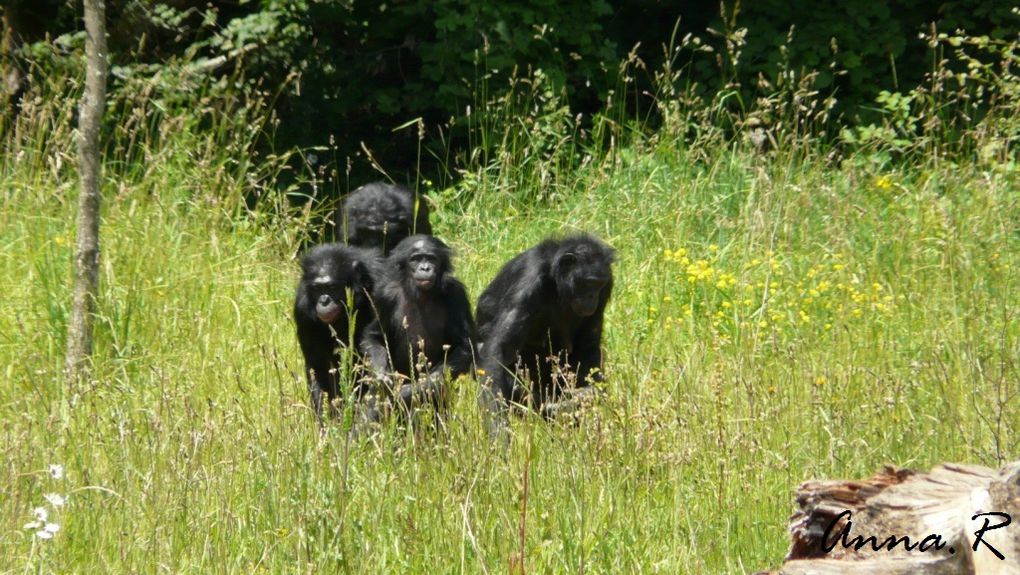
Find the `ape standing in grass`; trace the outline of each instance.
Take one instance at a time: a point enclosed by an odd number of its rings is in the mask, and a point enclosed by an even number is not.
[[[559,240],[547,240],[515,257],[505,265],[479,298],[477,309],[482,377],[481,405],[488,414],[490,433],[498,436],[506,425],[506,410],[510,402],[531,406],[547,418],[573,411],[598,390],[591,384],[601,382],[603,315],[612,290],[614,251],[599,240],[589,235],[578,235]]]
[[[370,294],[374,285],[373,276],[380,264],[378,252],[344,246],[340,244],[327,244],[314,247],[301,258],[302,277],[298,285],[294,306],[294,315],[299,343],[305,359],[305,371],[314,411],[321,425],[323,393],[331,401],[339,397],[340,370],[338,353],[340,348],[355,345],[373,316]]]
[[[376,377],[385,383],[387,393],[392,394],[401,413],[410,414],[418,406],[431,405],[439,415],[445,407],[445,393],[443,380],[471,372],[474,358],[473,339],[475,327],[465,286],[452,276],[451,253],[444,243],[431,236],[415,235],[405,239],[396,246],[385,262],[385,268],[374,294],[378,317],[367,327],[360,345]]]
[[[379,182],[368,184],[357,189],[348,196],[334,216],[336,234],[348,245],[381,249],[386,254],[403,239],[413,234],[432,234],[427,203],[415,193],[405,187]]]

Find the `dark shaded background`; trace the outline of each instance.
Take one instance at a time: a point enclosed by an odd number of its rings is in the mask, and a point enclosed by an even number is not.
[[[604,111],[611,89],[628,102],[619,108],[652,128],[656,120],[650,100],[653,73],[663,67],[667,44],[678,45],[690,33],[716,48],[712,53],[681,50],[675,60],[685,84],[708,92],[726,83],[737,86],[745,101],[753,97],[758,77],[773,78],[780,69],[820,71],[814,87],[837,95],[839,121],[849,123],[869,120],[869,105],[880,90],[910,90],[931,67],[933,53],[918,36],[921,31],[966,29],[969,34],[1003,38],[1017,33],[1017,17],[1009,12],[1014,3],[1000,0],[957,0],[942,2],[919,0],[816,2],[808,0],[766,0],[721,6],[717,1],[403,0],[384,2],[293,0],[173,0],[161,3],[141,0],[107,0],[114,88],[128,70],[152,70],[173,61],[203,62],[212,75],[267,93],[273,99],[278,121],[270,143],[273,149],[310,148],[327,193],[338,194],[377,176],[361,154],[362,142],[397,180],[414,181],[420,174],[443,181],[451,176],[450,160],[468,147],[466,111],[511,88],[511,78],[523,78],[541,68],[549,86],[583,119]],[[8,0],[3,7],[2,71],[9,115],[17,112],[18,97],[53,60],[38,57],[48,46],[72,56],[81,39],[80,3],[51,0]],[[724,58],[726,30],[747,27],[746,41],[736,66]],[[627,78],[620,78],[620,63],[632,55]],[[834,76],[829,70],[833,61],[845,74]]]

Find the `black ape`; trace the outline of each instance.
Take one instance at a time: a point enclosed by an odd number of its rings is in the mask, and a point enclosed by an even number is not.
[[[442,380],[446,371],[451,379],[471,371],[474,358],[473,340],[474,325],[466,287],[452,276],[450,249],[441,241],[431,236],[415,235],[400,241],[386,261],[382,278],[373,293],[378,316],[367,328],[361,342],[361,347],[377,377],[388,384],[402,411],[409,414],[417,405],[430,404],[440,413],[445,404]]]
[[[378,251],[347,247],[337,243],[313,247],[302,258],[302,277],[298,286],[294,306],[294,314],[298,338],[305,360],[305,369],[312,402],[317,418],[321,419],[323,392],[331,400],[339,397],[339,369],[337,353],[340,346],[348,346],[356,341],[374,316],[369,296],[374,285],[373,276],[380,264]]]
[[[432,234],[427,203],[406,187],[377,182],[360,187],[349,195],[334,216],[337,234],[347,245],[380,248],[386,253],[411,234]]]
[[[529,404],[548,418],[572,409],[583,399],[598,390],[590,384],[601,381],[603,316],[613,285],[611,266],[615,252],[593,236],[579,235],[560,240],[547,240],[515,257],[505,265],[479,298],[477,309],[481,365],[483,370],[482,403],[495,416],[490,431],[496,433],[503,426],[507,402]],[[516,381],[518,376],[531,384],[529,390]]]

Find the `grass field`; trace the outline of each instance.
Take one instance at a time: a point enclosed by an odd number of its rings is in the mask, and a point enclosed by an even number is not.
[[[474,382],[457,381],[449,435],[417,440],[388,428],[373,442],[351,442],[337,425],[320,438],[310,412],[290,310],[298,270],[295,257],[309,220],[268,200],[248,214],[243,198],[261,185],[273,160],[252,157],[246,121],[215,126],[166,118],[149,126],[156,137],[121,138],[107,149],[103,207],[101,287],[93,384],[79,389],[65,386],[61,374],[69,304],[77,179],[70,103],[27,111],[17,129],[10,128],[0,164],[0,470],[0,572],[74,573],[439,572],[743,573],[779,564],[786,551],[793,489],[806,478],[867,476],[885,462],[922,469],[945,460],[995,465],[1020,457],[1020,248],[1020,182],[1007,154],[952,161],[937,154],[899,162],[862,150],[839,159],[813,148],[759,153],[736,145],[695,152],[665,137],[640,139],[576,167],[514,174],[497,162],[466,173],[456,188],[433,191],[436,233],[456,249],[457,274],[476,298],[504,261],[547,236],[580,229],[600,235],[617,249],[616,288],[606,316],[607,395],[577,428],[518,419],[509,452],[491,448],[480,425]],[[48,540],[25,528],[41,506],[59,530]]]

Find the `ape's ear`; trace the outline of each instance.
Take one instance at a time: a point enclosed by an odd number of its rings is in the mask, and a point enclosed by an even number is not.
[[[611,247],[607,246],[606,249],[606,256],[607,264],[611,264],[617,262],[617,253],[615,249]]]

